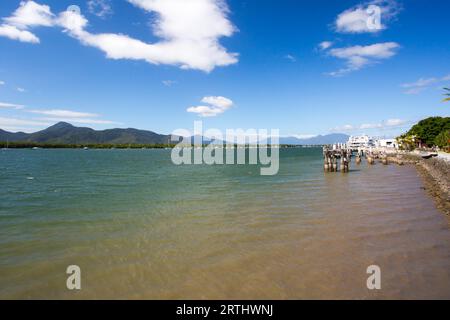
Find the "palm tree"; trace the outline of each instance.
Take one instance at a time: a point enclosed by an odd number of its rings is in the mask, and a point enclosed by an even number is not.
[[[450,101],[450,90],[449,88],[445,88],[443,89],[448,91],[449,92],[444,94],[445,96],[449,96],[443,100],[445,102]]]

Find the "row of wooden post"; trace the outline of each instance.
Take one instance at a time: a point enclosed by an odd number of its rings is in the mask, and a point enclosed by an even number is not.
[[[327,146],[323,148],[324,164],[324,171],[329,172],[348,172],[352,156],[352,150],[343,148],[332,149],[332,148]],[[388,156],[385,152],[369,151],[365,152],[360,149],[356,155],[355,161],[357,165],[361,164],[364,155],[368,164],[371,165],[375,164],[375,159],[379,159],[382,164],[389,165]],[[400,155],[396,155],[398,156],[393,161],[399,165],[403,165],[404,163]],[[340,164],[338,167],[338,158]]]
[[[324,154],[324,171],[329,172],[339,172],[337,171],[345,172],[349,172],[349,164],[351,160],[351,151],[345,149],[335,150],[331,150],[327,147],[324,147],[323,156]],[[338,158],[340,163],[338,168]]]

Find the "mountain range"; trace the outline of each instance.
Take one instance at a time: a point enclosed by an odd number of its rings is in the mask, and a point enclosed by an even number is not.
[[[77,127],[65,122],[60,122],[43,130],[32,133],[16,132],[16,133],[5,131],[0,128],[0,141],[5,142],[19,142],[45,144],[73,144],[75,145],[94,144],[166,144],[170,142],[171,136],[156,133],[151,131],[141,130],[131,128],[123,129],[118,128],[102,130],[96,130],[86,127]],[[338,143],[342,143],[347,141],[349,136],[344,134],[330,134],[328,135],[321,135],[306,139],[300,139],[293,137],[284,137],[280,138],[280,144],[301,145],[316,145]],[[204,141],[209,141],[209,139],[204,139]]]
[[[297,145],[319,145],[339,143],[345,143],[349,140],[349,135],[345,134],[337,133],[332,133],[334,134],[320,135],[308,138],[304,138],[302,139],[294,137],[280,137],[280,144]]]

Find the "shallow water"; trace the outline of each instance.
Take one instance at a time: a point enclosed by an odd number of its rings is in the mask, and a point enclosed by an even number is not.
[[[450,231],[448,222],[422,188],[422,182],[413,167],[352,165],[351,173],[322,173],[321,149],[281,149],[280,172],[275,176],[260,176],[258,166],[210,166],[204,165],[176,166],[171,163],[169,150],[0,150],[0,298],[63,298],[240,299],[355,298],[359,299],[398,298],[450,298]],[[78,264],[82,271],[82,290],[74,292],[66,289],[66,266]],[[366,288],[366,267],[374,264],[381,267],[383,289],[372,291]]]

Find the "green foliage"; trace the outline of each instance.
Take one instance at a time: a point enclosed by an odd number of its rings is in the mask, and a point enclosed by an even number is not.
[[[406,134],[406,136],[415,136],[428,146],[432,146],[435,145],[435,139],[441,132],[445,131],[450,130],[450,117],[431,117],[426,119],[422,120],[417,124],[412,127]]]
[[[29,134],[21,132],[15,133],[4,131],[0,129],[0,141],[18,142],[29,143],[34,143],[50,145],[67,145],[65,146],[80,145],[85,146],[94,145],[98,146],[102,145],[108,146],[122,145],[126,146],[130,144],[138,146],[157,145],[164,145],[172,143],[171,136],[157,134],[151,131],[139,130],[130,128],[126,129],[120,129],[94,130],[90,128],[80,127],[76,127],[68,123],[60,122],[48,128],[34,133]]]
[[[415,137],[413,136],[408,136],[407,134],[403,134],[396,139],[399,144],[401,150],[404,150],[413,151],[415,147]]]
[[[434,141],[435,145],[439,146],[441,148],[445,148],[450,146],[450,130],[444,130],[438,135],[436,137]]]
[[[38,148],[61,149],[78,149],[82,148],[87,147],[91,149],[153,149],[172,148],[176,145],[170,144],[74,144],[52,143],[46,143],[24,142],[8,142],[2,141],[0,144],[0,148],[5,148],[7,147],[12,149],[19,148]]]

